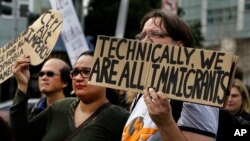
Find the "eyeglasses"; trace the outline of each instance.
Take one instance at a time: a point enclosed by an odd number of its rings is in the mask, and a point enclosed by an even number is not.
[[[43,77],[45,75],[49,77],[53,77],[55,75],[59,75],[61,74],[57,74],[51,71],[40,71],[39,73],[39,77]]]
[[[146,32],[140,33],[135,36],[135,39],[139,40],[143,40],[147,37],[145,36],[148,36],[148,38],[163,38],[167,36],[168,36],[170,35],[166,32],[160,32],[152,31],[150,32]]]
[[[73,69],[70,73],[70,75],[71,79],[75,79],[76,77],[76,75],[77,77],[80,73],[83,78],[88,78],[90,74],[91,70],[91,68],[85,67],[84,67],[80,69]]]

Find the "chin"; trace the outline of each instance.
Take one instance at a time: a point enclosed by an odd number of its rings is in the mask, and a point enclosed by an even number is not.
[[[90,104],[96,101],[96,98],[93,97],[88,95],[83,95],[85,96],[81,95],[79,96],[78,96],[81,101],[86,104]]]
[[[51,91],[46,90],[48,89],[43,89],[41,90],[40,91],[40,92],[46,95],[46,94],[50,92]]]
[[[80,91],[76,91],[75,94],[78,98],[79,96],[79,99],[81,99],[88,96],[89,94],[86,92]]]

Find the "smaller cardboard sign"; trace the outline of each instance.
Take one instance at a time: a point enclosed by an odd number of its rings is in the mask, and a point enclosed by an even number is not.
[[[31,65],[37,65],[41,63],[49,56],[52,51],[59,36],[62,26],[62,17],[59,12],[58,12],[54,10],[49,10],[43,14],[30,26],[18,36],[15,40],[11,41],[0,48],[0,84],[12,76],[12,66],[16,59],[25,55],[29,55],[31,60]]]
[[[210,51],[202,49],[174,46],[141,42],[136,40],[122,39],[104,36],[99,36],[97,42],[94,57],[94,61],[90,77],[90,84],[135,92],[141,92],[149,87],[153,87],[157,91],[161,91],[167,94],[169,98],[184,101],[220,107],[222,107],[225,101],[226,95],[230,88],[230,82],[235,70],[235,64],[237,63],[238,57],[230,53],[215,51]]]

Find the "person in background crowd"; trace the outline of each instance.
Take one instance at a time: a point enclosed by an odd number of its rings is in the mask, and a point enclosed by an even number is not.
[[[30,120],[27,120],[27,101],[29,97],[26,93],[29,79],[29,72],[30,58],[28,57],[17,59],[13,66],[13,73],[18,83],[18,89],[15,96],[13,104],[10,110],[10,126],[17,141],[22,140],[39,141],[37,140],[50,141],[61,141],[63,140],[70,141],[117,141],[121,139],[122,131],[127,119],[129,115],[128,111],[118,106],[108,103],[106,96],[106,89],[107,88],[88,84],[88,80],[93,62],[93,51],[86,51],[80,55],[75,64],[72,71],[69,73],[72,80],[73,89],[76,96],[77,97],[65,98],[55,103],[47,108],[42,112]]]
[[[141,94],[139,94],[132,105],[132,112],[127,122],[123,132],[123,141],[133,140],[134,141],[144,140],[151,141],[199,141],[214,141],[217,133],[218,123],[219,109],[214,107],[207,106],[183,102],[181,109],[180,116],[176,124],[172,111],[176,111],[175,107],[171,107],[167,95],[161,92],[157,92],[152,88],[148,88],[150,89],[144,90],[143,99]],[[141,41],[162,44],[175,45],[185,47],[194,47],[194,42],[191,31],[183,21],[175,15],[166,13],[160,10],[153,10],[144,17],[141,22],[141,32],[135,37]]]
[[[40,72],[39,71],[39,76],[38,80],[39,90],[42,95],[43,96],[39,102],[34,105],[30,111],[30,115],[29,117],[30,119],[58,100],[59,100],[66,97],[64,96],[69,96],[72,89],[71,79],[69,75],[70,71],[70,66],[64,61],[60,59],[56,58],[51,58],[46,61],[43,65]]]
[[[217,135],[217,141],[223,141],[228,140],[228,138],[234,137],[234,136],[236,129],[246,129],[246,128],[250,129],[250,116],[249,111],[250,113],[250,104],[249,95],[245,85],[244,84],[241,80],[237,77],[233,82],[230,93],[226,102],[225,107],[224,109],[220,109],[219,116],[219,123]],[[245,139],[241,138],[241,141]]]
[[[225,108],[232,114],[237,117],[238,120],[241,120],[242,123],[249,121],[248,122],[250,126],[250,101],[249,94],[247,88],[244,83],[240,80],[238,79],[234,79],[233,84],[231,88],[230,94],[227,101],[226,106]]]

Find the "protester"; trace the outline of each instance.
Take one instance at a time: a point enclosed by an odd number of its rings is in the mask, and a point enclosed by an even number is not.
[[[227,101],[226,106],[225,108],[232,114],[237,117],[237,119],[241,121],[243,125],[244,123],[247,124],[248,122],[250,126],[250,101],[249,94],[247,88],[244,83],[240,80],[239,79],[235,79],[232,86],[229,97]]]
[[[172,111],[175,111],[175,107],[171,107],[167,95],[160,92],[155,92],[154,88],[150,88],[144,91],[143,97],[142,99],[140,93],[134,101],[132,108],[132,112],[127,122],[123,132],[123,136],[122,140],[125,141],[131,140],[135,141],[139,140],[156,141],[164,140],[165,141],[171,140],[172,141],[182,141],[186,140],[193,141],[211,141],[215,140],[216,132],[217,134],[219,112],[218,108],[207,106],[183,102],[182,106],[182,110],[179,118],[177,124],[175,121],[172,114]],[[176,15],[170,14],[166,14],[160,10],[153,10],[144,17],[141,22],[141,33],[136,36],[140,41],[147,42],[155,43],[172,45],[176,45],[184,47],[193,47],[194,45],[193,38],[190,30],[186,24],[180,19]]]
[[[226,103],[225,109],[221,109],[219,113],[219,123],[217,135],[217,141],[223,141],[228,139],[229,138],[234,137],[236,129],[250,129],[250,113],[249,115],[250,109],[250,104],[249,95],[245,85],[237,76],[237,79],[234,79],[231,89],[230,94]],[[243,141],[243,138],[241,138],[241,141]],[[242,76],[241,79],[243,78]],[[250,139],[245,139],[248,140]]]
[[[71,79],[69,75],[70,71],[70,66],[64,61],[60,59],[56,58],[51,58],[46,61],[42,67],[40,73],[39,71],[39,76],[38,80],[39,90],[42,95],[41,101],[40,99],[38,103],[37,102],[31,110],[29,119],[33,117],[42,111],[50,105],[54,103],[54,102],[63,98],[65,98],[65,96],[69,96],[72,89]]]
[[[95,140],[104,141],[117,141],[121,139],[122,131],[128,117],[129,113],[121,107],[109,104],[106,95],[106,88],[88,84],[88,78],[90,73],[93,60],[93,51],[85,51],[77,60],[70,74],[72,79],[73,89],[76,97],[66,98],[55,103],[29,121],[27,120],[26,107],[28,97],[27,93],[27,86],[29,78],[29,72],[30,58],[28,57],[18,59],[13,66],[13,73],[17,80],[18,84],[18,89],[15,96],[13,104],[10,110],[10,126],[17,140],[29,140],[34,141],[38,140],[49,141],[60,141],[64,140],[85,141]]]

